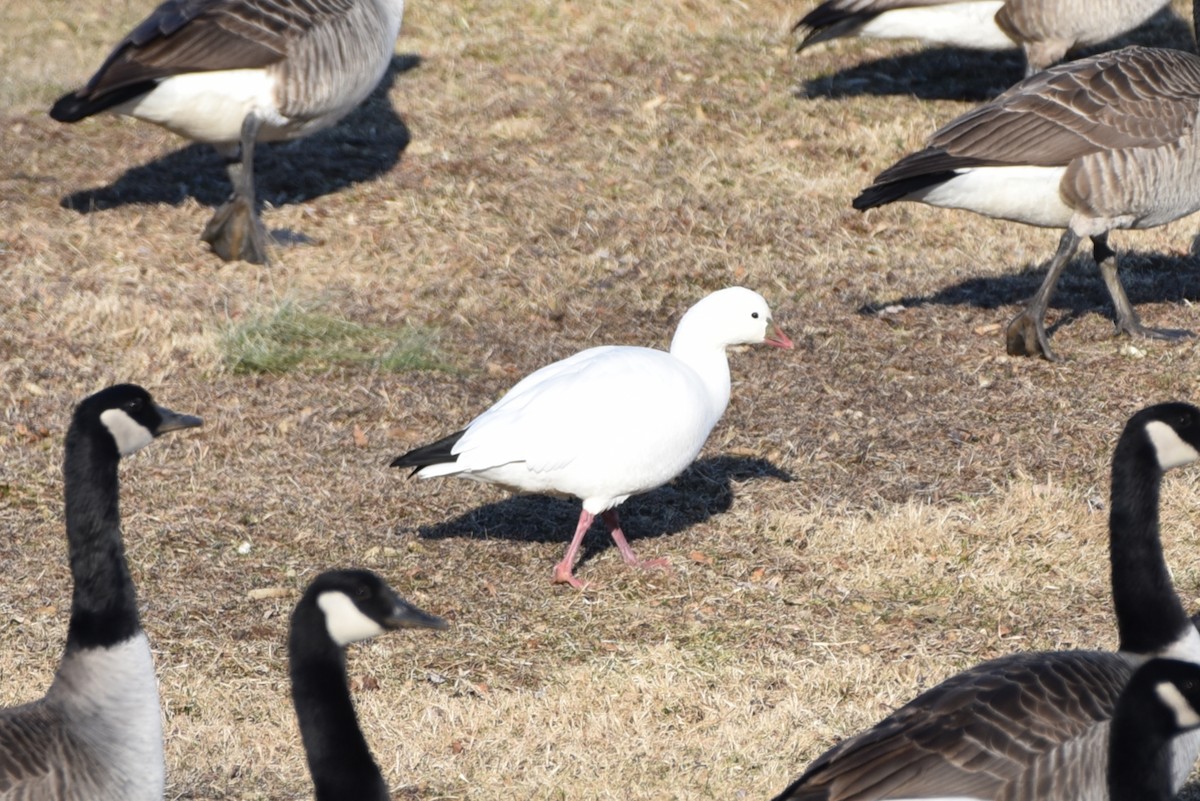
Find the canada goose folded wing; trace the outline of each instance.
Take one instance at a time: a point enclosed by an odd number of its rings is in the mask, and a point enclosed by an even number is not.
[[[1121,654],[1085,651],[1017,654],[985,663],[955,676],[925,692],[869,730],[840,743],[817,759],[776,801],[858,801],[911,798],[1006,798],[1016,784],[1029,785],[1052,775],[1059,790],[1070,789],[1060,797],[1087,797],[1084,782],[1103,782],[1102,763],[1091,764],[1091,756],[1104,750],[1087,747],[1092,740],[1103,743],[1108,731],[1108,718],[1119,694],[1134,669],[1134,660]]]
[[[928,145],[958,156],[971,156],[1001,163],[1046,166],[1062,166],[1081,156],[1101,151],[1158,146],[1176,141],[1193,128],[1200,105],[1200,59],[1181,51],[1132,47],[1084,60],[1054,67],[1016,85],[992,101],[956,119],[933,134]]]
[[[62,769],[53,752],[65,753],[63,735],[66,730],[64,718],[42,700],[21,706],[0,710],[0,797],[15,787],[30,792],[33,797],[42,797],[32,790],[38,786],[51,787],[63,781]],[[74,755],[76,759],[87,757],[87,753]],[[56,742],[55,748],[47,747],[49,742]]]
[[[356,0],[314,0],[303,5],[279,3],[275,0],[167,0],[119,43],[82,92],[93,97],[133,84],[191,72],[262,68],[286,57],[289,40],[322,24],[327,20],[348,15]]]

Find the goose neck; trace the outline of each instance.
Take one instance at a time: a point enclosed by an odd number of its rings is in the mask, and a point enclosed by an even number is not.
[[[1120,445],[1114,455],[1110,512],[1110,553],[1112,589],[1121,650],[1134,653],[1149,654],[1159,652],[1173,644],[1189,629],[1190,623],[1175,592],[1162,550],[1159,517],[1162,472],[1149,445],[1145,444],[1135,452]]]
[[[385,783],[361,731],[347,682],[344,652],[326,633],[320,611],[302,607],[296,611],[289,641],[289,657],[293,702],[308,763],[315,787],[317,801],[352,798],[367,801],[388,798]]]
[[[73,586],[72,609],[67,642],[67,648],[109,647],[125,641],[140,631],[135,590],[129,574],[120,528],[118,464],[120,459],[113,443],[86,436],[73,428],[67,435],[64,465],[65,521]]]
[[[1172,798],[1174,794],[1171,772],[1172,758],[1170,739],[1152,730],[1143,710],[1133,708],[1131,704],[1118,703],[1110,728],[1108,771],[1109,801],[1154,801]]]

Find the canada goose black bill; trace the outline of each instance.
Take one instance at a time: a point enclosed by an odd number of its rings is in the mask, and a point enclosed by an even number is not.
[[[1013,86],[994,100],[959,117],[933,134],[926,147],[884,170],[852,203],[863,211],[900,200],[972,211],[986,216],[1038,226],[1065,229],[1042,284],[1028,305],[1007,327],[1007,352],[1053,359],[1043,320],[1059,277],[1084,236],[1091,238],[1095,260],[1114,306],[1118,333],[1175,340],[1191,333],[1143,327],[1121,284],[1116,255],[1106,243],[1110,230],[1152,228],[1191,214],[1200,207],[1200,57],[1172,49],[1132,47],[1053,67]]]
[[[207,225],[202,236],[223,259],[266,263],[269,237],[258,216],[254,192],[253,155],[255,142],[296,139],[333,125],[366,98],[384,74],[393,52],[403,13],[403,0],[166,0],[120,42],[87,84],[57,100],[49,114],[60,122],[74,122],[103,111],[127,115],[157,124],[194,141],[212,143],[226,162],[233,193]]]
[[[173,412],[155,403],[145,389],[127,384],[104,389],[78,403],[66,435],[64,465],[65,519],[73,587],[66,646],[50,688],[42,698],[24,705],[0,710],[0,798],[24,801],[162,801],[165,773],[159,700],[150,645],[140,625],[135,591],[126,562],[120,526],[118,468],[119,459],[132,454],[166,432],[201,425],[200,418]]]
[[[887,39],[917,39],[928,45],[987,50],[1021,48],[1026,59],[1026,78],[1063,59],[1074,48],[1102,43],[1137,28],[1170,2],[1167,0],[829,0],[818,5],[794,26],[803,35],[797,50],[836,38],[853,36]]]
[[[1108,770],[1109,801],[1167,801],[1174,797],[1171,770],[1171,743],[1174,738],[1200,727],[1200,667],[1193,663],[1167,659],[1152,659],[1138,668],[1122,692],[1114,712],[1110,736]]]
[[[1129,418],[1113,452],[1109,523],[1111,580],[1119,643],[1118,652],[1076,650],[1014,654],[986,662],[951,677],[923,693],[869,729],[843,741],[818,757],[776,801],[896,801],[918,799],[949,801],[1106,801],[1110,724],[1121,693],[1136,668],[1148,658],[1163,656],[1200,664],[1200,638],[1174,590],[1161,547],[1158,509],[1164,471],[1200,460],[1200,409],[1185,403],[1167,403],[1145,408]],[[1172,740],[1169,785],[1175,790],[1183,785],[1200,751],[1200,738],[1195,731]]]
[[[399,628],[447,629],[445,620],[425,612],[401,598],[378,576],[366,570],[336,570],[320,574],[310,585],[293,612],[289,637],[289,662],[293,701],[317,801],[389,801],[387,786],[361,731],[346,679],[345,646]]]

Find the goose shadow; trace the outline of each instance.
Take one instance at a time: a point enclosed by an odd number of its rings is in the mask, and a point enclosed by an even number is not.
[[[1046,263],[1026,265],[1020,272],[1008,275],[969,278],[926,295],[911,295],[860,305],[858,312],[864,315],[876,315],[893,306],[914,307],[924,305],[968,306],[985,309],[1027,303],[1036,292],[1046,274]],[[1141,251],[1118,251],[1120,277],[1131,304],[1195,302],[1200,300],[1200,266],[1195,255],[1180,256]],[[1091,257],[1088,243],[1086,255],[1077,255],[1068,265],[1061,276],[1049,307],[1063,312],[1049,330],[1054,330],[1088,313],[1101,313],[1113,319],[1114,310],[1098,269]]]
[[[286,142],[257,144],[255,151],[256,192],[260,205],[264,200],[275,206],[304,202],[380,176],[395,167],[411,138],[408,129],[393,107],[388,96],[397,76],[419,66],[421,59],[416,54],[394,55],[379,85],[358,107],[332,127],[308,137]],[[145,164],[131,168],[109,185],[72,192],[60,199],[60,206],[83,214],[135,204],[180,204],[190,197],[207,206],[218,206],[228,199],[231,189],[223,163],[210,145],[194,143]]]
[[[990,100],[1024,77],[1024,60],[1019,50],[988,51],[932,46],[915,51],[859,63],[803,81],[794,94],[801,98],[836,98],[903,95],[929,100],[961,100],[979,102]],[[1098,45],[1078,49],[1067,55],[1069,60],[1131,45],[1174,48],[1189,51],[1194,49],[1190,24],[1168,7],[1161,10],[1135,30]]]
[[[622,529],[631,543],[677,533],[732,508],[736,482],[768,478],[788,482],[794,480],[792,475],[765,459],[729,456],[715,456],[699,459],[670,483],[632,498],[619,507]],[[397,526],[396,534],[415,533],[419,538],[432,540],[456,538],[485,539],[503,539],[528,542],[567,544],[578,520],[580,501],[539,495],[516,495],[472,510],[451,520],[434,525],[409,528]],[[613,545],[605,527],[598,520],[584,539],[579,565]]]

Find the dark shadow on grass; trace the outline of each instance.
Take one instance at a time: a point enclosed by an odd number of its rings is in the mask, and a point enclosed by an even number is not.
[[[395,167],[410,140],[410,132],[389,101],[388,94],[398,75],[418,67],[421,57],[414,55],[395,55],[382,81],[366,100],[333,127],[297,141],[259,144],[255,150],[255,174],[258,199],[276,205],[304,202],[361,182],[373,180]],[[192,144],[146,164],[133,167],[108,186],[78,191],[61,198],[60,205],[84,214],[132,204],[178,204],[190,197],[207,206],[222,205],[231,191],[224,166],[210,145]]]
[[[1024,58],[1016,48],[1010,51],[981,51],[950,47],[929,47],[920,50],[846,66],[838,71],[806,80],[796,93],[800,97],[842,98],[846,97],[906,95],[929,100],[959,100],[982,102],[993,98],[1024,76]],[[1169,8],[1165,8],[1134,31],[1104,43],[1069,54],[1069,58],[1078,58],[1130,45],[1169,47],[1190,51],[1194,48],[1189,24]]]
[[[1131,302],[1135,305],[1146,303],[1200,302],[1200,265],[1195,256],[1172,256],[1156,252],[1118,251],[1121,279]],[[1010,275],[972,278],[944,288],[930,295],[907,296],[863,305],[858,310],[860,314],[875,315],[891,306],[913,307],[927,304],[967,306],[989,309],[1012,305],[1023,305],[1034,295],[1045,276],[1045,264],[1027,265],[1021,272]],[[1050,307],[1061,312],[1051,331],[1087,313],[1101,313],[1113,319],[1114,311],[1097,267],[1091,257],[1089,243],[1086,248],[1089,255],[1080,255],[1071,261],[1061,276]],[[1142,320],[1150,326],[1154,322]]]
[[[796,93],[799,98],[836,98],[901,95],[930,100],[962,100],[980,102],[991,99],[1020,79],[1023,74],[1023,60],[1017,50],[994,52],[941,47],[925,49],[848,66],[836,72],[805,80]]]
[[[701,458],[669,484],[633,498],[619,507],[622,528],[630,542],[673,534],[728,510],[733,503],[735,482],[765,478],[792,481],[793,476],[764,459],[726,456]],[[416,529],[417,536],[427,539],[468,538],[562,543],[564,550],[576,526],[580,510],[579,501],[536,495],[518,495],[498,502],[487,504],[447,522]],[[598,520],[585,538],[579,564],[613,545],[604,525]]]

